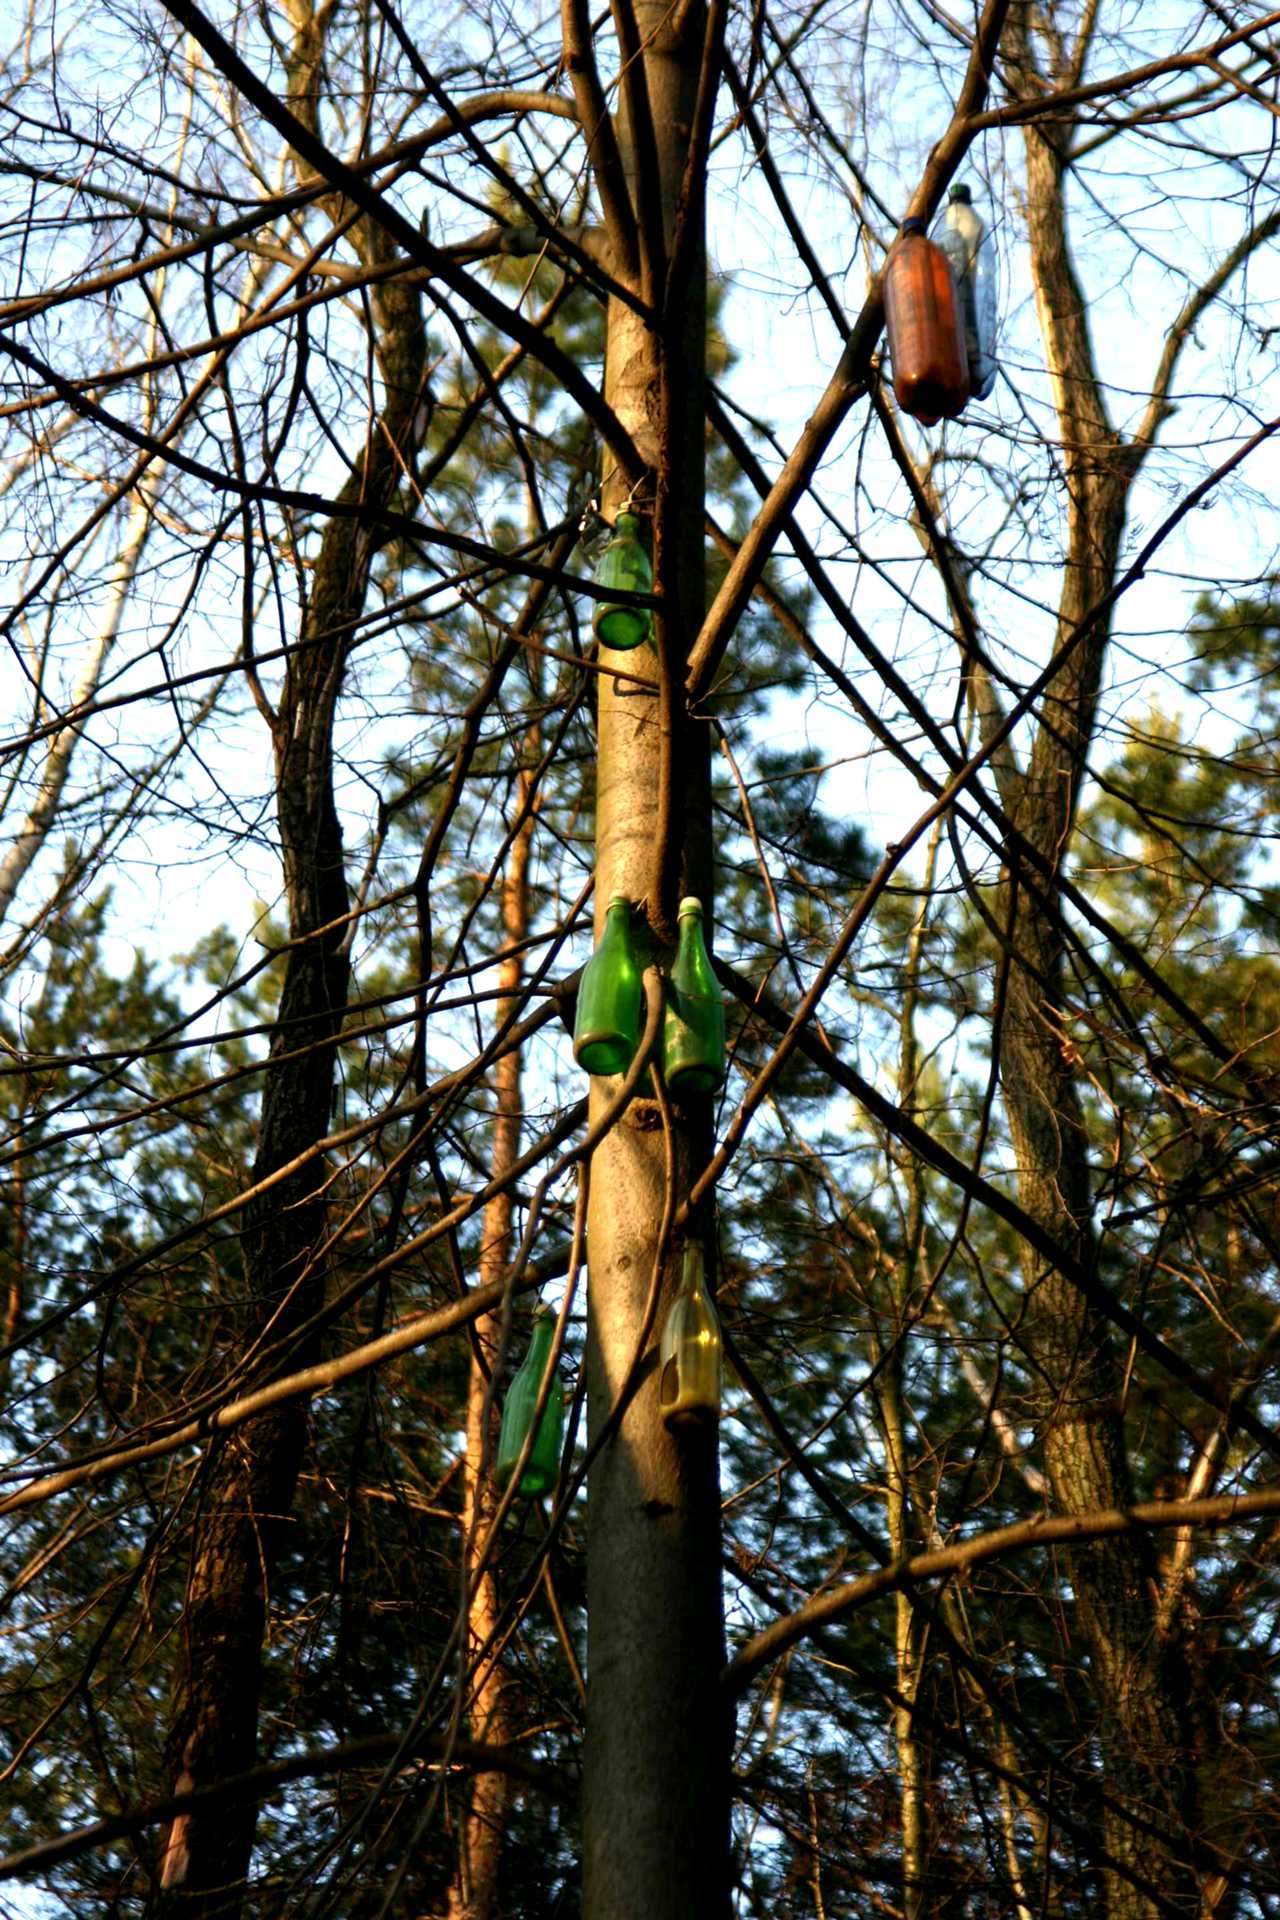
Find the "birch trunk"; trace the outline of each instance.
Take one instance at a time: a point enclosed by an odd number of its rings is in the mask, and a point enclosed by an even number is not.
[[[657,1263],[662,1275],[648,1363],[621,1422],[590,1472],[588,1527],[588,1681],[584,1811],[584,1912],[589,1920],[717,1920],[728,1911],[728,1728],[717,1685],[723,1653],[717,1444],[713,1434],[673,1435],[660,1418],[652,1349],[679,1274],[678,1253],[659,1246],[664,1207],[683,1196],[710,1152],[710,1100],[675,1103],[669,1148],[653,1101],[637,1101],[597,1149],[590,1168],[588,1430],[594,1442],[625,1393]],[[708,739],[683,711],[683,666],[704,612],[705,270],[699,196],[681,216],[688,289],[656,328],[615,299],[609,306],[605,394],[653,473],[638,502],[656,507],[655,570],[665,605],[657,638],[663,691],[645,692],[601,676],[598,714],[596,928],[615,893],[645,907],[657,943],[672,936],[676,895],[694,892],[710,907]],[[696,101],[707,23],[701,4],[672,12],[647,0],[633,10],[643,56],[631,63],[620,136],[627,191],[637,219],[639,272],[628,268],[616,218],[611,219],[615,272],[661,304]],[[606,475],[605,508],[611,519],[629,491],[619,475]],[[653,674],[656,656],[647,649],[617,662]],[[606,1098],[607,1082],[591,1086],[593,1116]],[[711,1250],[710,1217],[692,1224]]]

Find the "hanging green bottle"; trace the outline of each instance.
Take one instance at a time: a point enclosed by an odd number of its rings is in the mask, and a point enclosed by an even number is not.
[[[685,1248],[681,1287],[668,1313],[660,1343],[659,1396],[664,1421],[670,1426],[689,1426],[717,1421],[719,1417],[722,1385],[722,1340],[717,1313],[705,1283],[702,1252],[698,1245],[689,1245]]]
[[[723,1081],[726,1063],[724,1005],[703,937],[701,902],[695,897],[687,897],[680,902],[678,946],[667,989],[663,1043],[663,1073],[668,1087],[677,1094],[713,1092]]]
[[[623,512],[618,515],[614,536],[596,568],[594,579],[598,587],[640,593],[651,593],[653,589],[652,567],[641,538],[639,521],[632,513]],[[652,616],[648,609],[597,601],[594,605],[593,630],[599,642],[619,650],[628,650],[640,646],[649,638],[652,630]]]
[[[574,1054],[579,1065],[592,1075],[622,1074],[629,1068],[639,1042],[643,995],[642,980],[632,941],[630,902],[619,894],[610,901],[601,940],[583,973],[579,986],[574,1031]]]
[[[539,1308],[535,1316],[530,1348],[509,1389],[504,1408],[493,1478],[501,1489],[508,1486],[531,1426],[555,1333],[556,1315],[548,1308]],[[548,1397],[517,1492],[520,1497],[533,1498],[552,1491],[558,1479],[564,1423],[564,1388],[557,1372],[552,1376]]]

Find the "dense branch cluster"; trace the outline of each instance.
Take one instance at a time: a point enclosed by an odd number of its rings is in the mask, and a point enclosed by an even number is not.
[[[0,1767],[14,1914],[617,1919],[597,1835],[645,1826],[659,1877],[706,1849],[667,1915],[1264,1916],[1280,1902],[1277,1548],[1280,1544],[1280,910],[1273,870],[1279,609],[1272,413],[1280,12],[1219,0],[733,5],[717,0],[441,10],[380,0],[28,5],[5,29],[0,300],[5,716],[0,728]],[[884,353],[880,270],[903,218],[933,219],[953,179],[970,181],[1002,257],[1001,374],[990,397],[928,432],[896,408]],[[655,1339],[682,1245],[705,1245],[731,1367],[715,1462],[655,1423]],[[657,1047],[677,898],[704,894],[728,1011],[729,1075],[716,1100],[668,1093]],[[610,891],[622,888],[644,929],[647,1035],[626,1077],[588,1086],[571,1050],[576,986]],[[559,1489],[541,1501],[493,1485],[496,1422],[540,1292],[552,1302],[569,1413]],[[654,642],[623,655],[593,638],[598,556],[624,504],[652,538]],[[639,1800],[601,1733],[630,1687],[651,1701]],[[655,1541],[646,1592],[671,1618],[626,1660],[637,1541]],[[673,1501],[654,1499],[645,1420]]]

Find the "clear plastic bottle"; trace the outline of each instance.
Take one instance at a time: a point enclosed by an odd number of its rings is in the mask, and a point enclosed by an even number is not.
[[[932,239],[949,261],[956,287],[964,338],[970,388],[974,398],[986,399],[994,386],[997,371],[996,350],[997,308],[995,249],[984,223],[972,206],[970,190],[964,183],[952,186],[948,203],[935,227]]]
[[[905,221],[886,261],[883,285],[888,338],[895,393],[900,407],[927,426],[961,413],[969,394],[966,354],[954,280],[946,257],[925,234],[923,221],[914,217]]]

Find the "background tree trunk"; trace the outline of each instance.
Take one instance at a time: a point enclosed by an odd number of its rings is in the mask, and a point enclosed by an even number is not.
[[[254,1185],[306,1153],[329,1131],[337,1044],[348,995],[348,889],[333,785],[332,734],[354,618],[362,611],[375,544],[370,531],[356,519],[332,519],[322,537],[298,647],[288,661],[278,712],[272,717],[280,837],[290,945],[264,1082]],[[296,1403],[256,1422],[210,1453],[192,1555],[167,1751],[174,1791],[183,1792],[245,1771],[255,1761],[263,1647],[274,1572],[291,1506],[306,1434],[306,1405]],[[243,1220],[247,1337],[286,1341],[313,1318],[324,1297],[325,1164],[314,1157],[245,1207]],[[386,503],[395,496],[415,447],[426,363],[426,340],[418,291],[392,279],[372,295],[385,399],[356,470],[341,492],[344,502]],[[164,1910],[197,1917],[238,1913],[256,1826],[257,1802],[249,1799],[174,1820],[163,1842],[160,1875]],[[391,257],[385,237],[368,227],[362,243],[372,261]],[[305,1365],[315,1357],[314,1341],[294,1342],[287,1365]]]
[[[1198,1909],[1197,1878],[1185,1858],[1185,1840],[1193,1828],[1194,1780],[1184,1667],[1158,1622],[1156,1565],[1149,1541],[1137,1534],[1083,1548],[1071,1556],[1077,1608],[1088,1646],[1099,1714],[1105,1786],[1111,1802],[1101,1822],[1107,1852],[1157,1890],[1168,1906],[1191,1914]],[[1115,584],[1134,462],[1131,450],[1110,424],[1095,361],[1084,296],[1068,247],[1064,191],[1068,129],[1033,127],[1026,130],[1027,208],[1035,299],[1057,409],[1067,492],[1068,541],[1058,613],[1057,646],[1073,636]],[[1087,1137],[1078,1084],[1078,1058],[1055,1010],[1065,1005],[1065,938],[1058,900],[1042,905],[1044,874],[1030,870],[1002,911],[1015,957],[998,1044],[1003,1092],[1023,1207],[1086,1269],[1096,1261]],[[1022,1257],[1027,1301],[1020,1334],[1040,1388],[1036,1407],[1052,1504],[1067,1513],[1127,1505],[1133,1500],[1119,1362],[1111,1329],[1068,1280],[1026,1248]],[[1046,692],[1025,771],[1006,771],[1003,794],[1016,825],[1055,876],[1062,869],[1075,823],[1094,730],[1111,622],[1103,615],[1060,668]],[[1105,1873],[1107,1908],[1114,1920],[1151,1916],[1160,1908],[1120,1875]],[[1033,71],[1028,8],[1017,6],[1008,33],[1016,68],[1029,78]]]
[[[465,1476],[462,1522],[468,1601],[472,1739],[504,1746],[516,1732],[507,1705],[508,1681],[500,1658],[482,1655],[498,1622],[500,1599],[493,1555],[481,1566],[498,1498],[491,1474],[497,1435],[496,1405],[488,1383],[498,1359],[502,1313],[496,1310],[477,1319],[468,1380]],[[473,1776],[448,1910],[451,1920],[501,1920],[495,1903],[510,1783],[500,1771]],[[491,1176],[495,1181],[507,1174],[519,1154],[522,1119],[521,1052],[515,1048],[501,1055],[494,1068],[495,1113]],[[516,948],[528,930],[528,868],[534,821],[530,813],[513,840],[501,891],[503,930],[509,947]],[[510,1264],[513,1241],[514,1198],[509,1188],[495,1195],[484,1211],[479,1275],[482,1286],[499,1280]],[[518,1003],[523,976],[523,953],[511,950],[501,962],[494,1024],[499,1026]],[[522,809],[530,794],[527,767],[517,782],[516,807]]]

